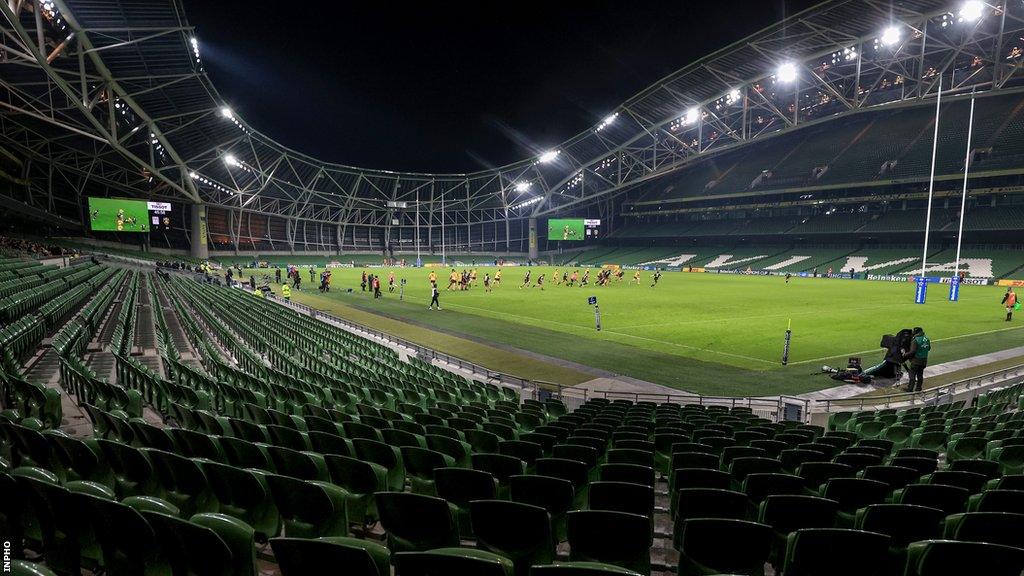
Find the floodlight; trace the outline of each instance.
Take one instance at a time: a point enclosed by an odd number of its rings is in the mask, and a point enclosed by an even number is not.
[[[695,107],[691,107],[691,108],[687,110],[683,121],[687,124],[692,124],[696,122],[699,118],[700,114],[699,108]]]
[[[531,186],[531,182],[527,182],[517,182],[515,185],[515,190],[521,193],[525,192],[529,190]]]
[[[728,100],[731,102],[735,102],[741,99],[741,93],[739,89],[732,89],[728,94]]]
[[[225,163],[231,166],[236,166],[240,163],[234,155],[229,153],[230,154],[225,155],[224,158]]]
[[[776,72],[776,76],[779,81],[787,83],[795,81],[798,73],[796,65],[791,62],[786,62],[779,66]]]
[[[971,22],[979,20],[982,17],[985,5],[981,0],[969,0],[963,4],[959,13],[961,19],[967,22]]]
[[[897,44],[901,38],[901,31],[899,27],[895,26],[890,26],[885,29],[880,37],[881,43],[886,46],[891,46]]]
[[[197,38],[193,37],[190,39],[191,45],[195,48],[199,47],[198,46],[198,42]]]
[[[229,107],[225,106],[220,109],[222,117],[229,119],[233,119],[233,113],[232,111]]]
[[[604,119],[601,124],[608,125],[612,123],[613,123],[616,118],[618,114],[619,113],[614,113],[604,118]]]
[[[543,152],[538,158],[539,163],[548,163],[552,162],[556,159],[560,152],[559,150],[551,150]]]

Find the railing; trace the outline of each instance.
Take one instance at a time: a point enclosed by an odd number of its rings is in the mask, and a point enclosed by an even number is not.
[[[633,402],[644,402],[690,404],[709,406],[723,406],[731,408],[748,408],[755,414],[773,421],[792,419],[805,421],[809,418],[810,400],[792,396],[754,397],[709,396],[690,393],[660,393],[596,390],[574,386],[563,386],[559,384],[542,381],[531,381],[529,386],[523,390],[524,397],[538,399],[549,397],[560,399],[570,410],[578,407],[590,399],[599,398],[611,400],[629,400]]]
[[[907,406],[949,403],[957,395],[972,391],[980,392],[984,389],[1017,377],[1024,375],[1024,363],[1010,367],[961,380],[919,392],[890,394],[878,397],[858,397],[852,398],[815,400],[815,412],[826,412],[859,410],[906,405]]]

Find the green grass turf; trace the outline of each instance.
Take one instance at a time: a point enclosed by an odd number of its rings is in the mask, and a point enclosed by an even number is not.
[[[932,364],[1024,345],[1024,330],[1004,322],[999,301],[1003,288],[963,286],[958,304],[946,301],[946,285],[931,286],[927,305],[913,304],[913,284],[794,277],[788,286],[782,278],[703,274],[665,273],[657,288],[650,288],[650,273],[643,273],[641,286],[630,284],[631,271],[624,280],[607,287],[569,288],[548,283],[545,290],[518,287],[526,268],[505,267],[502,286],[487,294],[480,285],[467,292],[441,292],[442,311],[427,311],[429,269],[396,270],[397,278],[408,278],[404,303],[384,289],[385,297],[376,301],[359,290],[359,269],[335,269],[330,295],[315,294],[305,274],[302,293],[292,297],[344,317],[359,311],[358,321],[503,372],[517,374],[508,364],[512,348],[537,353],[694,392],[735,395],[793,394],[829,387],[835,382],[815,373],[822,364],[845,365],[847,355],[860,355],[868,365],[881,360],[880,337],[904,327],[924,326],[933,341]],[[457,341],[448,341],[426,327],[479,344],[497,344],[469,359]],[[789,366],[780,366],[783,336],[790,319],[793,331]],[[598,296],[604,330],[595,332],[593,307],[586,304],[588,295]],[[553,374],[544,379],[570,385],[580,382],[577,374]],[[544,272],[550,279],[552,268],[533,267],[533,278]],[[447,270],[438,268],[442,289],[446,284]],[[544,362],[517,360],[515,368]],[[370,269],[386,278],[388,269]],[[488,268],[479,269],[479,279]]]

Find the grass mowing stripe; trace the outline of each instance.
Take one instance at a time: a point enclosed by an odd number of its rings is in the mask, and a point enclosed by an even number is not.
[[[661,341],[629,334],[620,331],[608,330],[604,333],[621,335],[622,337],[644,340],[697,351],[702,351],[718,355],[749,360],[757,362],[767,363],[774,366],[776,362],[750,356],[725,352],[678,343]],[[579,331],[593,332],[595,328],[585,327],[550,320],[530,318],[538,322],[555,324]],[[495,312],[475,307],[458,304],[449,306],[456,309],[461,308],[475,310],[481,310],[504,316],[508,316],[517,319],[529,318],[527,317],[506,312]]]
[[[946,342],[971,337],[975,337],[1003,332],[1015,331],[1024,328],[1023,325],[1018,327],[1011,327],[978,332],[947,337],[945,338],[933,339],[932,342]],[[795,365],[813,363],[845,356],[850,356],[870,353],[878,350],[878,348],[847,353],[836,356],[832,356],[806,360],[789,363]]]
[[[745,320],[768,318],[788,318],[819,314],[819,311],[805,311],[785,314],[771,314],[733,317],[727,318],[710,318],[697,320],[678,322],[666,322],[636,325],[621,327],[618,330],[627,330],[639,328],[693,324],[721,322],[724,321],[736,321],[741,322]],[[875,306],[852,308],[846,308],[848,312],[876,310],[899,307],[902,304],[890,304],[892,305]]]

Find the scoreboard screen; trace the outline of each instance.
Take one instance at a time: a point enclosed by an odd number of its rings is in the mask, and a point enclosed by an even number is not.
[[[88,203],[90,230],[97,231],[143,233],[154,231],[170,230],[172,219],[172,205],[167,202],[157,202],[133,199],[106,198],[90,197]]]
[[[598,239],[601,221],[600,219],[552,219],[548,221],[548,240],[565,241],[581,241]]]

